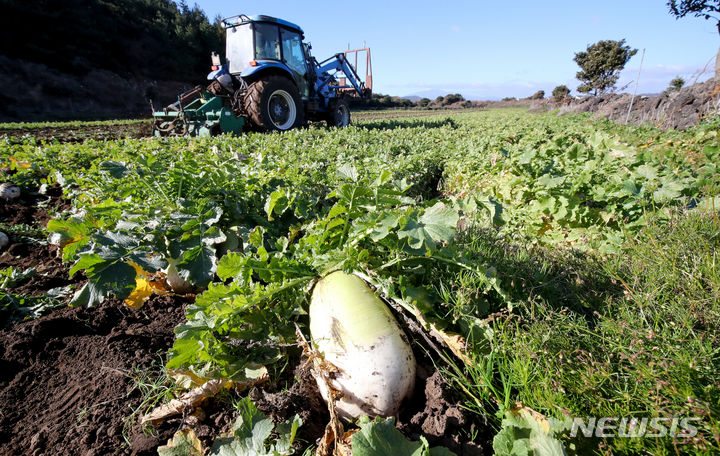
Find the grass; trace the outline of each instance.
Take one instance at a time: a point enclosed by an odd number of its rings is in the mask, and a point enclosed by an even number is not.
[[[510,244],[486,230],[467,233],[464,242],[478,260],[494,266],[517,307],[513,313],[500,312],[491,305],[485,320],[491,324],[491,338],[475,337],[476,361],[465,378],[456,377],[463,388],[481,401],[473,406],[486,414],[500,416],[517,401],[541,413],[558,418],[585,417],[698,417],[698,434],[693,439],[669,438],[567,438],[566,446],[579,454],[716,454],[720,449],[720,243],[720,224],[715,213],[699,209],[675,214],[669,222],[655,220],[625,244],[622,255],[601,258],[564,251]],[[487,298],[479,306],[487,308]]]
[[[133,387],[129,394],[133,394],[135,391],[139,392],[141,399],[140,403],[131,409],[130,413],[125,417],[122,435],[129,446],[132,430],[140,426],[140,419],[146,414],[175,398],[177,392],[180,388],[163,367],[161,361],[147,369],[134,368],[129,375],[133,382]],[[142,431],[147,434],[153,433],[153,426],[146,425],[142,427]]]

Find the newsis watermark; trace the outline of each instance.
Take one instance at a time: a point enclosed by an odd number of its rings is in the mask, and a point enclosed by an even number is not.
[[[567,423],[570,430],[570,437],[595,437],[614,438],[618,437],[635,438],[676,437],[681,439],[695,437],[698,433],[697,423],[702,419],[698,417],[658,417],[654,418],[622,417],[591,417],[577,418],[567,418]]]

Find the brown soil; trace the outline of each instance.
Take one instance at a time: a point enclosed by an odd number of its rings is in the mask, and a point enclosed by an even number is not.
[[[123,436],[123,420],[140,401],[139,392],[133,391],[130,373],[133,368],[145,369],[161,360],[174,339],[173,328],[184,319],[183,301],[179,298],[166,296],[153,298],[139,311],[132,311],[118,301],[108,301],[96,308],[64,308],[32,321],[22,323],[0,333],[0,342],[4,348],[0,364],[0,401],[3,405],[0,421],[0,454],[102,455],[127,452]]]
[[[15,455],[51,454],[64,455],[122,454],[130,453],[123,434],[124,419],[141,400],[130,377],[131,369],[144,369],[162,363],[165,353],[174,340],[173,328],[184,319],[184,299],[177,297],[153,297],[140,311],[132,311],[120,302],[111,300],[96,308],[62,308],[37,319],[16,324],[0,331],[0,404],[0,454]],[[17,200],[0,202],[0,223],[16,228],[21,225],[34,232],[30,235],[11,234],[9,246],[0,255],[0,269],[11,267],[21,271],[31,267],[36,269],[36,275],[7,290],[16,295],[42,296],[50,289],[83,282],[82,276],[68,279],[68,266],[61,262],[56,247],[42,243],[42,229],[55,212],[70,208],[70,201],[64,200],[60,187],[52,187],[43,195],[26,188]],[[0,328],[10,322],[1,321]]]
[[[0,271],[10,267],[18,271],[24,271],[30,268],[35,268],[35,275],[19,283],[10,290],[13,294],[20,295],[41,296],[51,289],[65,286],[83,281],[83,275],[79,274],[71,280],[68,276],[67,268],[62,262],[57,247],[44,244],[44,228],[53,213],[70,208],[70,202],[62,197],[62,189],[58,186],[49,188],[44,194],[24,189],[21,197],[13,201],[0,201],[0,224],[16,228],[21,224],[24,228],[8,233],[10,242],[6,248],[0,252]],[[5,315],[0,313],[0,328],[6,326]]]
[[[27,135],[31,136],[37,140],[46,141],[56,140],[60,142],[81,142],[88,139],[99,140],[109,140],[125,138],[140,138],[152,136],[152,124],[149,119],[147,122],[124,124],[82,125],[74,126],[64,126],[33,128],[0,128],[0,136],[5,135],[18,138]]]
[[[294,372],[294,381],[289,389],[278,391],[278,385],[275,384],[265,388],[255,388],[250,392],[250,396],[261,411],[272,418],[276,422],[290,420],[297,414],[303,420],[303,424],[299,430],[300,439],[312,444],[323,435],[326,426],[330,419],[327,407],[320,394],[315,381],[305,363],[297,366]]]
[[[58,184],[47,189],[44,194],[39,193],[37,188],[21,188],[21,195],[17,199],[9,201],[0,200],[0,222],[10,225],[33,225],[42,228],[46,226],[48,221],[52,218],[54,213],[72,208],[70,201],[63,198],[63,193],[62,189]],[[12,179],[12,176],[3,176],[2,173],[0,178],[7,179]]]
[[[484,454],[483,447],[490,449],[488,443],[492,438],[492,434],[488,434],[489,428],[483,417],[462,407],[463,401],[438,371],[433,369],[429,370],[427,365],[420,369],[416,382],[415,395],[406,408],[400,415],[396,426],[411,440],[419,440],[421,436],[425,436],[431,446],[445,446],[460,456],[472,456]],[[471,437],[477,435],[476,439],[483,444],[470,441]],[[433,373],[426,377],[429,372]]]

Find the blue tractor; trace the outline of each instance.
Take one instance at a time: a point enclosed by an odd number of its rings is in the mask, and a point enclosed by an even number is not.
[[[303,41],[304,33],[300,27],[287,21],[267,16],[251,16],[239,15],[224,19],[222,23],[226,31],[226,62],[222,64],[217,53],[212,53],[212,72],[207,76],[211,83],[207,88],[198,87],[179,96],[178,101],[159,111],[153,113],[155,135],[162,136],[176,135],[205,136],[224,133],[239,133],[244,129],[267,131],[284,131],[304,125],[308,121],[325,121],[330,126],[344,127],[350,123],[349,97],[365,99],[371,96],[372,80],[369,48],[339,53],[320,63],[310,54],[311,46]],[[358,54],[364,52],[366,73],[363,81],[356,71]],[[355,55],[355,67],[350,63],[348,55]]]

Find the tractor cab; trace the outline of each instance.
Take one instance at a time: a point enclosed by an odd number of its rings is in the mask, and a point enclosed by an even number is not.
[[[222,20],[227,31],[226,50],[227,70],[231,75],[242,78],[247,81],[251,81],[255,75],[268,70],[273,70],[292,78],[296,84],[302,98],[306,101],[311,95],[310,91],[311,85],[308,76],[312,74],[307,47],[303,43],[304,33],[300,27],[290,22],[264,15],[249,17],[244,15],[240,15]]]

